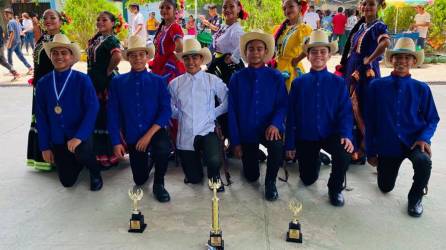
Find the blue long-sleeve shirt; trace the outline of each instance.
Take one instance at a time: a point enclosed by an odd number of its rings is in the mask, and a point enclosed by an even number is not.
[[[84,141],[90,137],[93,131],[99,106],[95,90],[90,79],[86,74],[73,70],[60,99],[58,103],[54,88],[53,81],[53,71],[44,76],[38,81],[36,91],[36,120],[39,139],[39,146],[42,151],[50,149],[53,144],[64,144],[68,139],[77,138]],[[56,79],[56,87],[58,94],[62,90],[63,84],[69,75],[70,69],[62,72],[55,72]],[[54,109],[59,104],[62,109],[62,113],[57,115]]]
[[[285,146],[287,150],[294,150],[296,140],[315,141],[319,141],[336,134],[342,138],[352,138],[352,127],[353,122],[352,107],[344,79],[332,74],[325,69],[320,71],[311,70],[310,72],[298,78],[293,81],[289,96],[289,102],[286,126]]]
[[[267,67],[255,68],[250,67],[242,70],[234,74],[231,79],[229,86],[228,109],[228,114],[230,138],[231,144],[235,146],[244,143],[258,143],[263,136],[267,127],[273,124],[282,133],[285,129],[285,118],[287,110],[288,99],[284,80],[279,71]]]
[[[112,144],[117,145],[121,143],[120,132],[122,128],[125,139],[128,144],[135,144],[155,123],[161,127],[167,126],[171,115],[170,95],[167,89],[167,84],[165,79],[144,70],[140,72],[131,71],[131,72],[114,77],[111,82],[109,89],[109,94],[107,114],[107,124]]]
[[[367,92],[367,97],[365,118],[366,124],[366,151],[368,156],[401,156],[404,150],[409,148],[417,141],[424,141],[429,143],[435,131],[440,118],[437,112],[431,91],[428,85],[424,83],[411,78],[410,75],[405,77],[399,77],[391,74],[390,76],[372,81]]]

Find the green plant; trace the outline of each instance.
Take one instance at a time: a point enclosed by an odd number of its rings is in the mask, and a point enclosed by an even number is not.
[[[280,24],[285,18],[283,14],[281,1],[275,0],[242,0],[244,7],[249,14],[249,19],[243,22],[244,30],[247,31],[255,29],[261,29],[266,32],[271,33],[276,25]]]
[[[105,0],[97,0],[93,1],[87,0],[67,0],[64,5],[64,12],[68,15],[71,20],[71,23],[63,26],[63,30],[69,37],[73,41],[77,41],[82,49],[87,48],[88,40],[92,38],[96,32],[96,19],[98,15],[101,11],[108,11],[112,13],[117,17],[120,13],[119,9],[111,3]],[[127,30],[121,28],[121,32],[118,35],[119,39],[122,40],[127,36]]]
[[[427,6],[426,10],[431,16],[431,25],[429,29],[428,38],[428,43],[437,51],[446,51],[446,0],[435,0],[434,4]]]
[[[395,33],[395,30],[396,18],[398,18],[397,23],[397,29],[396,33],[401,33],[399,32],[407,31],[412,23],[413,23],[413,19],[416,13],[415,8],[411,6],[395,7],[397,6],[389,6],[384,10],[383,19],[384,23],[388,26],[388,31],[391,33]],[[398,16],[397,13],[397,9],[398,7]]]

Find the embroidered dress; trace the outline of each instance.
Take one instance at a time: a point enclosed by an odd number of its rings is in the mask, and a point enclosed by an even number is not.
[[[277,69],[283,73],[288,71],[289,77],[286,81],[286,86],[289,93],[292,81],[301,75],[305,72],[303,65],[300,61],[295,69],[292,65],[292,60],[297,57],[303,52],[302,47],[304,43],[306,37],[310,36],[312,29],[310,25],[304,24],[300,24],[296,25],[288,25],[278,39],[276,47],[276,55]]]
[[[164,25],[156,36],[154,42],[156,50],[155,51],[155,57],[150,66],[153,73],[167,78],[169,82],[176,77],[183,74],[185,71],[185,67],[183,63],[179,60],[177,58],[174,53],[175,49],[175,43],[177,39],[182,39],[184,35],[182,29],[177,23],[173,23],[168,26]]]
[[[105,167],[113,166],[118,164],[119,160],[114,154],[107,128],[107,105],[106,105],[108,97],[107,92],[111,79],[118,74],[116,68],[110,76],[107,76],[107,70],[113,53],[121,50],[121,46],[119,40],[113,35],[107,35],[105,36],[98,34],[89,41],[89,45],[87,49],[88,57],[88,74],[92,81],[96,91],[100,106],[93,134],[93,146],[96,158],[101,165]]]
[[[43,160],[42,154],[39,147],[38,133],[36,123],[36,92],[37,84],[38,80],[48,73],[54,69],[53,65],[51,61],[43,48],[43,43],[47,42],[51,42],[54,36],[44,33],[36,43],[33,55],[34,69],[34,75],[32,81],[33,88],[32,109],[32,116],[30,130],[28,136],[27,159],[27,165],[32,168],[43,171],[48,171],[52,170],[53,166]]]
[[[351,44],[350,53],[347,62],[346,73],[344,76],[349,90],[353,108],[355,121],[353,135],[353,141],[355,148],[355,153],[352,157],[354,161],[362,157],[365,145],[364,143],[365,127],[362,115],[364,111],[364,102],[369,83],[374,79],[381,77],[379,65],[379,61],[382,60],[382,56],[378,57],[370,65],[364,65],[363,60],[375,51],[381,39],[389,37],[387,33],[387,26],[381,21],[377,20],[369,24],[363,23],[355,34],[351,37]]]

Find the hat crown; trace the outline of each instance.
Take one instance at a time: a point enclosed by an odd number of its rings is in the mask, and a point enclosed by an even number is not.
[[[134,36],[130,36],[128,42],[128,49],[141,48],[146,48],[146,43],[143,38],[137,35],[132,35]]]
[[[394,50],[406,50],[414,52],[416,51],[415,43],[414,42],[411,38],[404,37],[399,39],[398,39],[394,47]]]
[[[71,42],[67,36],[63,34],[59,33],[55,35],[54,36],[52,42],[54,43],[67,44],[67,45],[71,44]]]
[[[312,32],[310,36],[309,42],[310,46],[312,44],[316,44],[323,43],[328,44],[329,42],[329,41],[328,37],[324,31],[320,30],[316,30]]]
[[[188,40],[184,40],[183,48],[183,52],[186,53],[195,52],[199,52],[202,48],[200,43],[195,39],[186,39]]]

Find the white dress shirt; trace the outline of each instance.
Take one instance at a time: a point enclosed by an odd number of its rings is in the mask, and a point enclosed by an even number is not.
[[[244,33],[243,29],[238,21],[229,26],[225,24],[221,26],[219,30],[213,35],[213,40],[214,38],[213,44],[215,51],[223,54],[227,54],[227,53],[231,54],[231,59],[233,62],[239,64],[241,56],[240,55],[240,38]]]
[[[227,112],[227,104],[228,90],[224,82],[217,76],[201,71],[193,75],[186,73],[172,80],[168,87],[171,95],[172,117],[178,119],[179,123],[179,127],[177,137],[177,148],[180,150],[194,150],[194,142],[195,136],[200,135],[204,136],[215,130],[215,121],[217,117]],[[216,95],[221,104],[215,108],[215,97]]]

